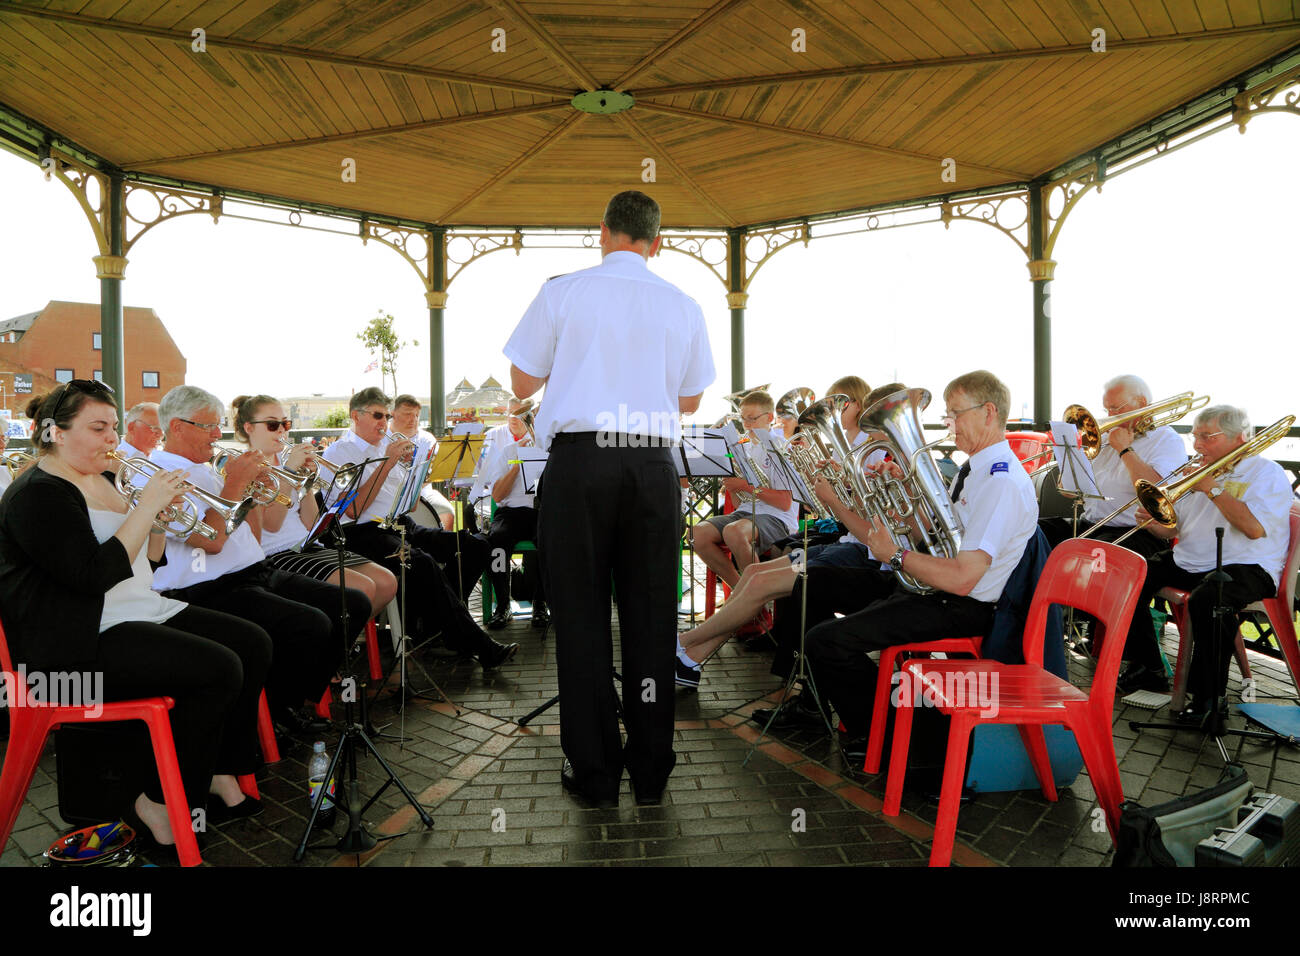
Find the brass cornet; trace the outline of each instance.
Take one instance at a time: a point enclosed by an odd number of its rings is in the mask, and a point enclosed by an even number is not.
[[[241,502],[228,501],[185,482],[179,491],[186,496],[180,505],[171,505],[159,512],[153,526],[177,537],[184,538],[196,533],[214,541],[218,533],[202,520],[197,508],[188,496],[194,496],[223,517],[227,536],[232,535],[256,504],[251,498]],[[121,464],[114,482],[116,489],[134,509],[138,504],[141,489],[132,483],[136,477],[147,481],[154,473],[167,470],[145,457],[127,458],[112,450],[106,456]]]
[[[277,504],[287,506],[292,504],[292,498],[282,493],[282,483],[287,483],[296,491],[302,491],[308,482],[306,476],[296,476],[285,470],[274,466],[268,466],[267,471],[256,478],[244,492],[246,499],[252,499],[255,504],[268,505]],[[216,474],[224,478],[229,460],[244,453],[242,448],[218,448],[212,461],[212,466]]]
[[[305,493],[309,492],[320,480],[318,472],[320,467],[324,467],[327,471],[336,476],[340,473],[350,475],[351,471],[358,467],[354,464],[337,465],[318,455],[314,455],[309,461],[306,467],[301,472],[287,467],[279,468],[290,480],[295,490]],[[297,446],[290,441],[282,438],[278,441],[289,450]],[[302,483],[298,484],[301,479]]]

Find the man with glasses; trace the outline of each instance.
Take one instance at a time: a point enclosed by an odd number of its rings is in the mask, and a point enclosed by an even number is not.
[[[723,486],[735,496],[735,510],[730,513],[714,515],[695,525],[691,535],[692,550],[730,587],[735,588],[745,568],[751,565],[778,541],[794,533],[798,526],[798,507],[781,471],[768,462],[768,453],[759,445],[758,430],[771,430],[774,419],[774,401],[766,391],[753,391],[743,397],[739,410],[746,435],[757,450],[752,456],[772,484],[769,488],[755,489],[741,476],[723,480]],[[775,440],[783,443],[784,439],[775,433],[770,433]],[[730,552],[730,558],[723,550],[724,545]]]
[[[419,427],[420,402],[415,396],[403,393],[394,400],[390,434],[397,434],[412,439],[416,446],[413,461],[422,461],[432,456],[437,449],[438,439],[429,431]],[[450,501],[429,483],[421,490],[421,497],[435,512],[443,531],[455,531],[455,510]]]
[[[1133,498],[1136,480],[1143,479],[1156,483],[1188,459],[1184,443],[1171,426],[1163,425],[1138,436],[1130,426],[1116,426],[1105,433],[1101,450],[1092,463],[1093,472],[1104,499],[1086,498],[1079,525],[1080,532],[1101,520],[1121,504]],[[1151,405],[1152,396],[1149,386],[1138,376],[1125,374],[1112,379],[1105,384],[1101,403],[1108,417],[1123,414]],[[1149,561],[1158,553],[1168,550],[1170,544],[1147,529],[1135,533],[1125,540],[1125,547],[1138,553]],[[1098,540],[1113,541],[1136,526],[1136,503],[1089,536]],[[1075,534],[1070,518],[1041,518],[1040,525],[1053,548]]]
[[[517,649],[517,643],[502,644],[491,639],[472,619],[461,595],[468,596],[488,563],[488,548],[485,540],[465,533],[426,528],[403,516],[410,562],[406,570],[406,607],[415,625],[410,629],[421,636],[441,630],[446,646],[476,658],[484,668],[493,668],[508,661]],[[396,556],[402,537],[397,531],[380,527],[379,522],[387,517],[407,475],[400,463],[412,461],[416,445],[408,439],[389,439],[389,398],[377,387],[369,387],[354,394],[348,406],[353,428],[325,451],[323,457],[334,465],[358,464],[375,459],[383,460],[366,468],[355,499],[346,512],[345,534],[348,548],[391,570],[402,581],[402,568]],[[455,583],[459,572],[462,591]]]
[[[833,705],[847,731],[849,753],[860,752],[869,727],[878,669],[868,653],[895,645],[990,633],[996,604],[1036,530],[1037,506],[1032,483],[1004,437],[1010,402],[1007,387],[990,372],[980,370],[961,375],[946,386],[944,423],[950,428],[957,449],[968,456],[949,492],[963,530],[961,550],[953,559],[900,548],[887,527],[845,511],[840,519],[868,547],[871,556],[935,589],[921,595],[901,588],[865,609],[811,628],[804,639],[807,657],[822,703]],[[814,490],[830,505],[834,493],[824,480]],[[819,722],[815,708],[804,707],[793,712]]]
[[[167,536],[164,563],[154,571],[153,587],[168,597],[231,614],[256,623],[270,634],[275,648],[265,688],[273,716],[289,730],[301,732],[321,727],[303,711],[304,703],[319,700],[355,638],[362,632],[371,612],[370,601],[361,590],[345,588],[349,629],[346,635],[341,627],[339,590],[331,584],[269,566],[261,545],[262,507],[254,508],[234,532],[227,535],[224,517],[198,499],[191,499],[216,535],[213,540],[195,533],[184,540]],[[224,405],[214,394],[187,384],[166,393],[157,412],[165,432],[165,443],[148,458],[166,470],[184,469],[187,481],[199,489],[229,500],[243,500],[250,485],[268,466],[262,454],[251,450],[228,461],[223,479],[210,466],[214,444],[222,436]]]
[[[159,404],[143,402],[132,407],[125,415],[125,437],[119,443],[117,452],[125,458],[148,457],[163,441],[163,431],[159,423]]]
[[[1283,467],[1256,455],[1239,462],[1228,475],[1207,476],[1176,504],[1177,526],[1169,529],[1153,522],[1148,528],[1165,541],[1178,538],[1172,549],[1151,558],[1124,648],[1130,664],[1119,680],[1120,691],[1169,689],[1152,620],[1146,609],[1156,593],[1166,585],[1191,592],[1186,604],[1193,644],[1187,688],[1191,698],[1180,718],[1198,724],[1226,690],[1228,667],[1235,644],[1235,617],[1231,618],[1219,642],[1217,659],[1211,652],[1214,636],[1213,613],[1218,587],[1205,576],[1216,567],[1216,528],[1223,528],[1223,570],[1231,579],[1223,584],[1223,601],[1236,612],[1251,603],[1276,594],[1289,543],[1289,512],[1295,497]],[[1253,433],[1244,409],[1225,405],[1207,407],[1198,414],[1192,429],[1193,447],[1204,463],[1212,462],[1245,443]],[[1139,508],[1135,520],[1145,522],[1150,516]]]

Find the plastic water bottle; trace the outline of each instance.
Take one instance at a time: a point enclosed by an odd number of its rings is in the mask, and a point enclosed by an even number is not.
[[[308,765],[309,779],[309,808],[314,805],[320,788],[326,784],[326,776],[330,767],[331,758],[327,752],[323,741],[316,741],[313,746],[313,753]],[[327,787],[326,795],[321,805],[321,810],[317,817],[317,826],[328,828],[334,823],[335,807],[333,799],[335,792],[335,781],[330,777]]]

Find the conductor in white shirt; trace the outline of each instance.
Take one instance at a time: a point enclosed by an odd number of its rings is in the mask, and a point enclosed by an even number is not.
[[[506,344],[515,395],[523,400],[549,383],[535,427],[540,446],[550,453],[537,493],[539,547],[546,592],[556,630],[564,788],[597,805],[616,805],[625,767],[638,804],[658,804],[676,759],[672,748],[680,489],[669,447],[680,440],[679,414],[696,412],[704,389],[716,378],[702,310],[689,296],[648,270],[646,260],[659,249],[660,210],[655,200],[635,190],[611,198],[600,227],[601,265],[546,281]],[[613,666],[610,612],[611,580],[617,595],[622,651],[623,720],[627,730],[626,748],[620,738]]]

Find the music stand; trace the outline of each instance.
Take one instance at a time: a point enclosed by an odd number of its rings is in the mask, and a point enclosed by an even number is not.
[[[426,828],[433,828],[433,819],[385,761],[367,734],[366,679],[352,676],[360,709],[360,722],[353,718],[351,694],[343,693],[344,723],[339,742],[325,777],[327,781],[335,779],[336,769],[346,753],[347,782],[345,792],[336,793],[336,800],[347,810],[348,828],[334,846],[341,852],[361,852],[399,834],[384,835],[377,838],[367,832],[361,822],[361,815],[372,806],[389,784],[385,784],[362,806],[357,771],[356,749],[360,744],[373,756],[391,783],[395,784],[412,806]],[[344,636],[346,661],[349,629],[344,571],[346,542],[341,529],[340,517],[356,498],[366,466],[384,459],[372,459],[353,466],[338,468],[323,500],[329,500],[336,485],[344,484],[333,506],[323,509],[305,538],[293,550],[300,552],[308,545],[329,536],[337,558],[341,632]],[[293,858],[295,862],[300,862],[305,854],[310,836],[328,790],[327,786],[321,786],[313,802],[311,814]]]
[[[441,483],[463,479],[471,479],[477,468],[478,460],[483,444],[483,434],[454,434],[439,443],[432,457],[428,474],[429,480]],[[467,595],[463,593],[462,575],[463,569],[459,533],[453,531],[456,535],[457,593],[462,601],[467,601]]]
[[[688,492],[698,499],[713,497],[716,506],[717,479],[731,477],[735,474],[725,437],[720,430],[698,425],[683,426],[681,446],[674,448],[673,458],[679,477],[686,479]],[[691,554],[691,606],[690,619],[694,624],[695,618],[694,592],[696,583],[694,550]]]

